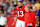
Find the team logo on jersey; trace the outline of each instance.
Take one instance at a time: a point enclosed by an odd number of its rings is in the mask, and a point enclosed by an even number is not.
[[[18,10],[18,7],[17,8]]]

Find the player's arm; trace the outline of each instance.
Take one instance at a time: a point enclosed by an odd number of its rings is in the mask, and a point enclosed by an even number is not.
[[[13,20],[12,26],[14,26],[16,22],[16,17],[14,17],[14,22]]]
[[[35,18],[36,20],[36,26],[39,26],[39,20],[38,22],[39,18],[39,10],[38,10]]]
[[[30,9],[30,7],[29,6],[25,6],[25,12],[29,11],[27,9],[31,10]]]
[[[36,27],[39,26],[39,22],[38,19],[39,21],[39,16],[36,16],[36,26],[35,24]]]
[[[7,26],[7,20],[5,16],[5,27]]]
[[[25,6],[25,11],[26,13],[27,6]]]

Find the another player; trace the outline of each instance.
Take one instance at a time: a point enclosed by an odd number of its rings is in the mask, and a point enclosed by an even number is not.
[[[25,20],[25,27],[32,27],[32,19],[31,12],[33,11],[31,11],[29,6],[26,6],[25,9],[26,10],[24,18]]]
[[[31,15],[33,19],[32,18],[33,22],[32,20],[33,26],[34,27],[35,27],[35,18],[37,11],[37,7],[35,6],[34,5],[32,9],[34,10],[31,12]]]
[[[16,27],[25,27],[24,16],[25,10],[25,6],[24,6],[22,1],[19,1],[18,4],[17,8],[16,6],[17,14],[18,19],[17,20]]]

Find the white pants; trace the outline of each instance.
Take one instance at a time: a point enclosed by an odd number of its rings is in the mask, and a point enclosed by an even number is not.
[[[23,21],[17,20],[16,25],[16,27],[25,27],[25,22]]]

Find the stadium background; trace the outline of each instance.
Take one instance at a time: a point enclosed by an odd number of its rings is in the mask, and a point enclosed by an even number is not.
[[[0,0],[0,7],[3,7],[3,11],[5,15],[4,15],[5,17],[16,16],[17,11],[16,10],[15,8],[16,8],[17,4],[18,1],[22,1],[24,5],[27,5],[28,4],[31,7],[32,10],[33,5],[37,5],[37,10],[39,10],[40,9],[40,0]],[[8,18],[7,18],[7,21],[8,21]],[[10,21],[10,18],[9,18],[9,21]],[[13,13],[13,12],[15,12]],[[37,2],[38,2],[38,3]],[[29,3],[29,4],[28,3]],[[15,14],[14,13],[15,13]]]

